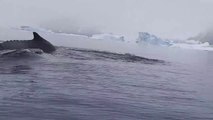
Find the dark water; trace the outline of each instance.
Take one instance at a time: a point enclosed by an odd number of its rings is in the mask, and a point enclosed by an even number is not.
[[[0,57],[0,120],[213,120],[213,93],[212,95],[213,85],[213,52],[208,52],[204,61],[187,64],[145,58],[128,54],[119,54],[107,52],[66,48],[61,47],[52,55],[44,54],[40,55],[12,56]]]

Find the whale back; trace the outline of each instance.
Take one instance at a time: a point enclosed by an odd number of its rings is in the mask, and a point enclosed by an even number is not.
[[[33,48],[39,48],[43,50],[44,52],[48,53],[52,52],[56,50],[54,46],[48,41],[41,37],[38,33],[34,32],[33,33],[33,38],[30,46]]]
[[[0,43],[0,50],[8,50],[8,49],[12,50],[17,49],[15,50],[20,49],[29,49],[31,48],[40,49],[47,53],[51,53],[51,52],[55,51],[55,47],[49,42],[40,36],[38,33],[34,32],[33,33],[33,39],[31,40],[14,40],[6,41],[2,43]]]

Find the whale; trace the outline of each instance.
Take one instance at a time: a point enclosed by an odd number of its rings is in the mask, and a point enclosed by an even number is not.
[[[5,41],[1,43],[0,44],[0,50],[15,50],[30,49],[40,49],[44,52],[47,53],[51,53],[55,51],[56,50],[55,46],[54,46],[48,41],[41,37],[38,33],[34,32],[33,33],[33,39],[31,40],[13,40]]]

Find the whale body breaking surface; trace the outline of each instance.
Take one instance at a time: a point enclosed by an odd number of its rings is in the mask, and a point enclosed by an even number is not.
[[[14,50],[29,49],[40,49],[44,52],[47,53],[51,53],[55,51],[56,49],[52,44],[40,36],[38,33],[34,32],[33,33],[34,38],[31,40],[12,40],[6,41],[2,43],[0,43],[0,50]]]

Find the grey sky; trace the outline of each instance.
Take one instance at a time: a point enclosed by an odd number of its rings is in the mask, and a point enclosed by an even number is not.
[[[213,16],[211,13],[213,10],[213,0],[15,0],[0,0],[0,10],[1,18],[0,27],[10,27],[22,25],[32,25],[49,27],[68,30],[69,29],[74,29],[77,27],[86,27],[92,29],[99,29],[105,32],[113,32],[119,34],[124,34],[128,36],[135,36],[140,31],[145,31],[153,33],[165,38],[186,38],[194,35],[204,30],[212,27],[213,23]]]

